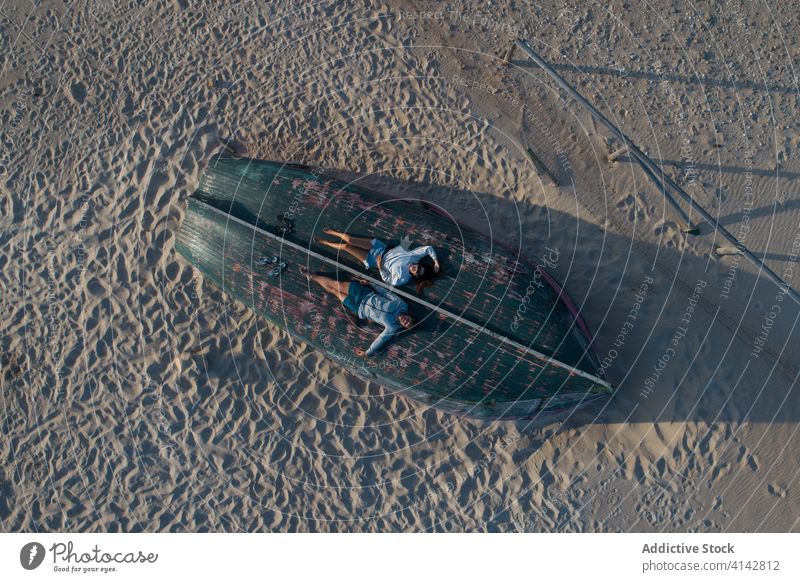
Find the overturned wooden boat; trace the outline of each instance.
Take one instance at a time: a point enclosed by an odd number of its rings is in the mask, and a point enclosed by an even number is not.
[[[233,157],[223,154],[214,157],[201,179],[199,188],[188,200],[187,212],[177,237],[176,249],[210,280],[275,325],[316,348],[352,372],[426,403],[454,413],[489,419],[547,417],[612,394],[612,388],[603,376],[589,330],[569,297],[545,270],[418,202],[391,199],[362,188],[326,177],[323,170],[305,166]],[[416,322],[414,329],[395,337],[385,350],[371,358],[357,358],[354,349],[368,345],[376,331],[356,327],[344,315],[342,305],[331,295],[306,280],[298,271],[301,264],[333,276],[377,278],[355,260],[315,242],[326,225],[357,235],[372,236],[397,245],[402,238],[413,247],[429,243],[436,248],[444,269],[435,284],[418,297],[412,285],[395,290],[405,299]]]

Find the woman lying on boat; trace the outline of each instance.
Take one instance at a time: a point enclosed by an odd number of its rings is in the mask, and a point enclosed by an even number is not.
[[[435,276],[440,272],[440,266],[436,253],[432,246],[424,246],[411,250],[407,250],[400,245],[388,250],[386,244],[379,240],[353,236],[330,228],[326,228],[322,231],[331,236],[338,237],[342,242],[334,242],[318,239],[320,243],[333,249],[347,252],[359,260],[368,268],[378,268],[383,280],[391,286],[401,286],[415,279],[417,294],[421,293],[422,289],[431,285]]]
[[[345,307],[362,319],[367,319],[384,326],[384,330],[373,342],[367,350],[357,347],[355,351],[358,356],[371,356],[395,335],[405,329],[410,329],[413,325],[413,319],[408,315],[406,303],[395,294],[377,285],[371,285],[365,280],[355,280],[344,282],[319,274],[310,273],[306,267],[300,267],[300,272],[310,280],[316,282],[324,289],[337,297]]]

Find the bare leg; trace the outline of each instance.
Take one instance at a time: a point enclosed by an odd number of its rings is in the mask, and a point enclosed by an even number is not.
[[[305,272],[301,268],[301,272],[307,275],[308,278],[318,284],[325,290],[336,296],[340,301],[344,301],[348,294],[350,282],[341,282],[333,278],[322,275]]]
[[[322,229],[326,234],[337,237],[346,243],[355,247],[368,251],[372,249],[372,239],[364,237],[356,237],[340,231],[330,228]]]
[[[350,254],[356,258],[361,262],[365,261],[367,257],[367,250],[348,244],[344,242],[336,243],[320,239],[318,242],[330,248],[340,251],[344,251]]]
[[[351,246],[361,249],[368,252],[372,249],[372,239],[363,237],[358,237],[350,236],[348,241]]]

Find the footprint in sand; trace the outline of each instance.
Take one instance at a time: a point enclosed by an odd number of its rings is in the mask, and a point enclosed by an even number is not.
[[[656,236],[661,237],[664,245],[667,247],[675,248],[679,248],[683,239],[677,223],[670,221],[666,221],[655,228],[655,232]]]
[[[756,471],[760,468],[760,464],[759,460],[758,455],[754,454],[750,454],[748,447],[741,446],[739,450],[737,459],[737,463],[741,466],[745,464],[750,467],[751,471]]]
[[[77,81],[71,84],[68,88],[65,88],[65,93],[68,99],[75,105],[82,105],[86,98],[87,94],[87,86],[81,81]]]
[[[787,497],[787,493],[786,489],[777,483],[774,482],[769,484],[767,488],[769,493],[774,496],[782,499]]]
[[[638,194],[634,193],[635,194],[630,194],[617,203],[617,208],[626,213],[628,222],[635,223],[649,219],[649,214],[643,200]]]
[[[15,380],[22,374],[23,364],[22,366],[23,358],[19,353],[4,353],[0,358],[0,368],[6,380]]]

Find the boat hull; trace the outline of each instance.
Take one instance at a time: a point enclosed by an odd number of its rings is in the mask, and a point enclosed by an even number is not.
[[[455,413],[488,419],[527,418],[563,411],[606,396],[613,391],[601,375],[589,331],[571,301],[547,272],[486,238],[413,201],[390,199],[365,189],[327,179],[322,171],[301,166],[220,156],[213,160],[190,199],[175,247],[213,283],[275,325],[316,348],[348,370],[422,402]],[[374,326],[356,326],[346,317],[341,302],[299,274],[299,265],[345,279],[365,270],[362,264],[315,242],[326,225],[357,235],[370,235],[396,244],[403,235],[412,245],[433,244],[445,268],[434,286],[425,291],[424,300],[418,303],[412,286],[401,289],[411,297],[408,302],[417,324],[370,359],[355,356],[356,347],[366,348],[380,330]],[[275,256],[288,267],[276,276],[271,265],[258,264],[261,258]]]

